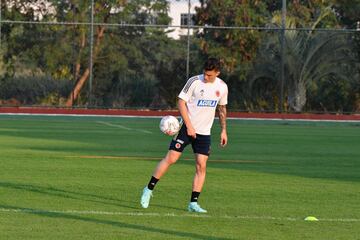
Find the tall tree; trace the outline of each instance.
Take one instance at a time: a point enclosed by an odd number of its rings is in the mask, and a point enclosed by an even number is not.
[[[223,59],[225,68],[231,73],[240,63],[249,62],[254,58],[260,40],[260,36],[259,32],[253,30],[249,31],[245,31],[238,29],[219,29],[203,28],[198,34],[201,40],[201,49],[205,55],[210,55],[217,56]],[[196,21],[197,25],[219,27],[251,27],[264,26],[269,15],[266,9],[266,5],[261,1],[244,1],[222,0],[200,0],[201,6],[197,8]]]
[[[40,70],[45,74],[49,74],[54,77],[68,78],[74,80],[74,87],[66,102],[66,106],[72,106],[77,99],[89,77],[90,72],[89,61],[89,52],[90,26],[83,24],[90,22],[91,7],[89,1],[71,0],[62,1],[52,0],[45,1],[41,0],[27,1],[23,0],[1,1],[5,19],[13,20],[68,22],[76,22],[81,23],[76,25],[31,25],[11,24],[3,25],[2,31],[6,36],[6,43],[9,47],[4,54],[8,69],[15,69],[16,61],[28,59],[28,65],[23,69],[28,69],[31,65]],[[115,68],[119,70],[133,67],[128,59],[132,41],[136,42],[135,38],[141,39],[145,35],[157,34],[155,30],[149,30],[143,27],[119,27],[117,31],[103,25],[95,25],[94,30],[94,41],[93,56],[94,70],[106,71],[107,69],[97,66],[98,63],[107,65],[108,69]],[[130,1],[122,0],[112,0],[110,1],[95,1],[94,12],[95,23],[118,23],[141,24],[152,23],[167,24],[170,20],[167,14],[169,3],[165,0],[134,0]],[[39,8],[44,2],[47,8],[53,11],[43,11],[39,18]],[[109,62],[103,63],[105,53],[109,53],[114,57],[117,53],[117,58],[109,58]],[[115,46],[122,46],[124,49],[116,48],[116,53],[108,51]],[[131,59],[138,61],[144,56],[137,55]],[[100,77],[103,73],[97,73]]]
[[[141,24],[161,22],[167,21],[166,15],[167,11],[167,2],[164,0],[155,0],[151,1],[137,0],[132,1],[120,0],[115,0],[111,1],[97,1],[94,7],[94,13],[96,22],[105,23],[124,22],[126,23]],[[78,78],[77,82],[66,103],[66,106],[72,106],[75,99],[76,100],[81,90],[88,79],[90,74],[90,66],[84,67],[83,73],[79,74],[81,68],[80,63],[80,59],[81,53],[84,48],[90,46],[85,46],[85,37],[90,34],[83,29],[82,28],[80,36],[81,36],[80,40],[79,57],[77,58],[76,71]],[[96,64],[98,56],[104,44],[103,39],[106,32],[106,25],[99,25],[95,27],[93,55],[93,63]],[[79,9],[80,16],[84,16],[89,9],[89,6],[85,7],[83,1],[77,1],[74,3],[70,2],[70,3],[54,1],[55,4],[61,4],[57,6],[57,8],[66,9],[70,9],[79,6],[78,11]],[[136,35],[145,33],[145,28],[134,28],[132,29],[128,29],[130,35]],[[68,7],[64,6],[64,4],[68,4]],[[71,14],[71,11],[66,12]]]
[[[333,0],[334,4],[334,9],[339,17],[340,24],[347,28],[354,29],[358,30],[353,34],[353,40],[355,44],[356,48],[357,57],[358,61],[357,72],[357,76],[358,82],[352,87],[353,91],[352,95],[356,104],[356,111],[359,112],[360,110],[360,53],[360,14],[359,16],[360,8],[360,0],[347,1],[345,0]]]

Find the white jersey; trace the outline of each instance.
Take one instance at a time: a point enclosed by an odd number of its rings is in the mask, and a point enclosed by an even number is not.
[[[220,79],[221,78],[216,78],[214,82],[205,82],[203,73],[202,75],[195,76],[189,79],[182,90],[178,96],[179,98],[184,100],[187,104],[188,111],[189,117],[194,128],[197,134],[206,135],[210,135],[215,115],[217,105],[227,105],[228,88],[225,82]]]

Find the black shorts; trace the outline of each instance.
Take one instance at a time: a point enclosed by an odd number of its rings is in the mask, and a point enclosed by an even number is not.
[[[183,124],[178,134],[174,136],[174,137],[171,142],[169,148],[169,150],[173,150],[179,152],[183,152],[184,148],[189,144],[191,143],[192,147],[194,153],[201,154],[209,156],[210,155],[211,143],[211,139],[210,135],[206,135],[196,134],[196,138],[195,138],[188,136],[187,131],[185,124]]]

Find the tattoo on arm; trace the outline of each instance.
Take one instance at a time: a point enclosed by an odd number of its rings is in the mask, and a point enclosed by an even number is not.
[[[226,116],[227,114],[226,105],[218,105],[218,109],[219,117],[220,125],[222,130],[226,130]]]

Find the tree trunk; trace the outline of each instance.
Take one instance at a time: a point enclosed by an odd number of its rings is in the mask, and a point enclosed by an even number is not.
[[[289,93],[289,100],[288,98],[289,105],[292,110],[296,112],[301,112],[306,103],[306,87],[305,83],[301,82],[299,82],[295,84],[295,88],[290,90]]]
[[[90,75],[90,69],[91,68],[87,67],[84,72],[79,79],[71,92],[66,102],[65,106],[68,107],[72,107],[75,100],[78,98],[79,94]],[[101,40],[104,34],[105,28],[104,26],[100,26],[97,30],[97,36],[93,54],[93,59],[95,60],[100,49]],[[80,65],[81,64],[77,63],[76,68],[80,69]]]
[[[82,28],[80,31],[82,31],[81,35],[80,44],[80,49],[76,60],[75,67],[75,79],[79,79],[81,66],[81,58],[84,47],[85,49],[86,43],[86,35],[84,30],[83,32]]]
[[[71,93],[66,102],[66,107],[72,107],[73,105],[74,100],[76,100],[81,90],[84,85],[90,74],[90,70],[91,69],[87,68],[81,77],[77,82],[74,88]]]

